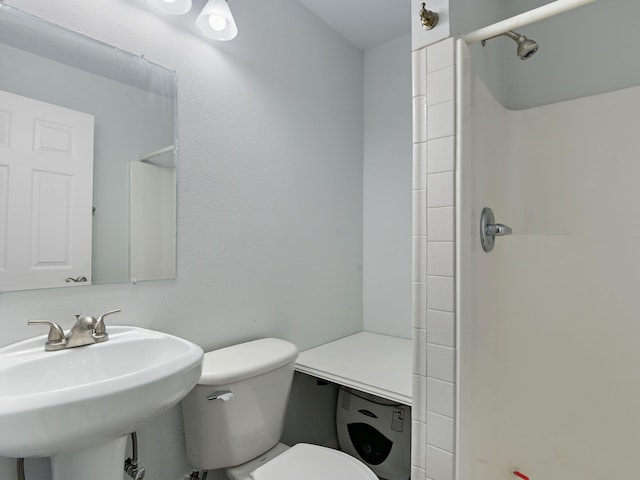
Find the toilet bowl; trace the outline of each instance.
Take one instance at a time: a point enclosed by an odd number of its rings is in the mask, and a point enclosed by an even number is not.
[[[188,459],[193,466],[201,470],[224,469],[230,480],[377,480],[376,476],[364,463],[345,453],[325,447],[301,443],[290,448],[280,443],[286,407],[298,351],[294,344],[278,339],[266,338],[205,353],[200,381],[183,400],[182,405]]]
[[[303,443],[296,444],[292,448],[280,443],[264,456],[268,458],[262,456],[242,465],[225,469],[225,473],[229,480],[334,480],[378,480],[377,476],[366,466],[362,462],[343,452],[325,447]]]

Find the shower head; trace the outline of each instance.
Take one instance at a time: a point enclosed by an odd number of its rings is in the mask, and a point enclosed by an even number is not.
[[[538,44],[534,41],[528,38],[513,31],[508,31],[497,36],[506,36],[514,40],[517,44],[517,53],[518,57],[522,60],[526,60],[532,56],[537,52],[538,48]],[[486,39],[481,42],[484,47]],[[490,38],[496,38],[495,36]]]
[[[532,56],[537,52],[538,48],[538,44],[534,41],[529,39],[524,35],[520,35],[512,31],[504,33],[511,38],[516,41],[517,45],[517,53],[518,57],[522,60],[526,60]]]

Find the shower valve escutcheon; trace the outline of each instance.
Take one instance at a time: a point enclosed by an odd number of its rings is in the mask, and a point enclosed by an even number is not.
[[[484,251],[488,252],[492,251],[495,243],[495,236],[501,236],[512,234],[512,229],[506,225],[495,222],[495,217],[491,208],[485,207],[482,212],[481,216],[480,235],[481,243]]]

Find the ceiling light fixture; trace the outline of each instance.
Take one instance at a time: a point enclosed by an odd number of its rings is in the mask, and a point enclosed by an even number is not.
[[[203,35],[214,40],[225,41],[231,40],[237,36],[238,30],[234,19],[226,0],[209,0],[196,20],[196,25]]]
[[[148,4],[163,13],[171,15],[181,15],[185,14],[191,10],[192,4],[192,0],[147,0]]]

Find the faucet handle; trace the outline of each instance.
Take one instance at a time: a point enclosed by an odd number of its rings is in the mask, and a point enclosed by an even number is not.
[[[50,327],[48,338],[47,345],[59,344],[65,342],[65,337],[64,332],[58,324],[54,322],[42,320],[29,320],[27,325],[46,325]]]
[[[97,320],[94,329],[94,333],[93,331],[94,336],[102,336],[107,334],[105,325],[104,321],[104,317],[108,315],[121,312],[121,309],[117,309],[105,313],[99,316]]]

